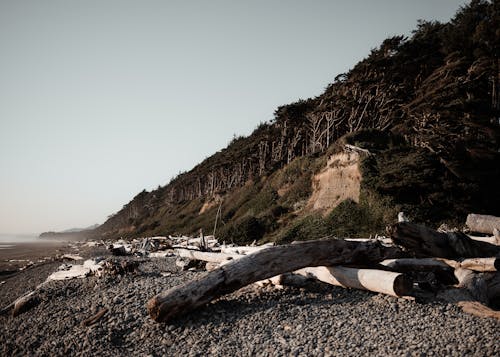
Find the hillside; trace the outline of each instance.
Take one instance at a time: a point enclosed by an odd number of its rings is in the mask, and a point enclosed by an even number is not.
[[[261,124],[250,136],[235,138],[227,147],[208,158],[188,172],[181,174],[166,185],[150,192],[142,191],[102,225],[91,232],[92,237],[110,237],[179,234],[192,234],[202,228],[207,234],[212,233],[217,215],[217,236],[223,240],[243,243],[255,240],[274,240],[280,242],[316,238],[327,235],[360,236],[383,232],[387,224],[394,221],[397,212],[403,209],[412,220],[435,224],[443,223],[460,224],[469,212],[500,215],[500,101],[499,96],[500,68],[499,2],[473,1],[458,12],[448,24],[420,21],[410,38],[399,36],[388,38],[348,72],[337,76],[320,96],[278,107],[271,122]]]

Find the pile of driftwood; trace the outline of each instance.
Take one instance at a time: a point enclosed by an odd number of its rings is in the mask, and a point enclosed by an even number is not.
[[[119,260],[115,258],[98,258],[87,260],[80,264],[63,264],[41,284],[2,309],[0,315],[10,312],[15,316],[38,304],[40,294],[51,281],[96,276],[124,274],[138,270],[138,256],[141,261],[169,256],[177,256],[177,265],[183,269],[207,269],[207,273],[200,278],[163,292],[148,301],[147,306],[151,317],[157,321],[169,321],[209,302],[218,297],[232,292],[249,284],[303,285],[312,279],[347,288],[361,289],[414,300],[439,298],[459,304],[467,312],[500,319],[500,312],[487,307],[500,308],[500,218],[490,216],[468,215],[467,227],[477,235],[470,235],[457,231],[438,231],[405,221],[404,216],[400,215],[400,222],[389,228],[389,238],[377,237],[373,239],[327,239],[294,243],[280,246],[270,244],[244,247],[220,245],[213,236],[205,236],[201,233],[199,238],[181,237],[156,237],[114,242],[102,242],[113,255],[125,255],[131,257]],[[103,310],[85,321],[85,325],[92,324],[105,314],[107,310]],[[78,261],[84,260],[80,256],[67,254],[60,259]]]
[[[500,307],[500,230],[500,218],[490,216],[468,215],[467,224],[472,232],[483,233],[491,236],[470,236],[458,231],[441,232],[419,225],[407,222],[400,222],[389,228],[390,242],[386,239],[326,239],[279,246],[233,247],[209,247],[205,245],[185,247],[174,249],[180,260],[180,266],[185,267],[185,261],[205,262],[208,272],[200,278],[162,292],[148,301],[147,307],[152,318],[159,322],[170,321],[225,294],[230,293],[251,283],[300,284],[309,279],[315,279],[331,284],[348,288],[362,289],[410,299],[422,299],[439,298],[457,303],[466,311],[477,315],[500,318],[500,312],[486,306]]]

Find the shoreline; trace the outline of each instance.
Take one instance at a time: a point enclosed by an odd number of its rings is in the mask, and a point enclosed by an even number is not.
[[[0,276],[8,274],[14,274],[19,271],[24,267],[31,266],[53,260],[56,256],[67,253],[72,250],[71,242],[45,240],[47,241],[32,241],[10,242],[4,242],[0,243]]]

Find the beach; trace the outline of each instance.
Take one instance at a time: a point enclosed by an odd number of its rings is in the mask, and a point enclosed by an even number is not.
[[[168,324],[154,322],[148,314],[145,304],[154,294],[204,275],[204,271],[181,271],[175,264],[175,257],[156,258],[111,256],[103,247],[95,248],[79,244],[63,242],[39,246],[22,246],[18,252],[9,256],[37,261],[29,252],[34,252],[38,258],[47,254],[76,253],[85,258],[101,256],[114,263],[135,262],[139,267],[133,272],[50,282],[39,292],[37,305],[16,317],[1,316],[0,352],[4,355],[89,355],[112,356],[127,354],[142,356],[180,355],[185,356],[247,356],[251,355],[264,356],[359,355],[392,356],[407,355],[492,356],[499,355],[500,321],[492,319],[476,317],[465,313],[454,304],[438,301],[423,303],[362,291],[346,289],[315,282],[306,287],[259,287],[253,284],[227,295]],[[1,279],[0,304],[4,306],[41,283],[62,264],[61,260],[55,258],[31,266]],[[105,312],[95,323],[86,327],[83,322],[100,312]]]
[[[4,275],[10,272],[15,271],[31,263],[33,264],[37,263],[37,264],[51,260],[58,255],[64,254],[72,249],[69,242],[46,240],[48,241],[38,240],[39,241],[31,240],[33,241],[9,242],[0,242],[0,276]]]

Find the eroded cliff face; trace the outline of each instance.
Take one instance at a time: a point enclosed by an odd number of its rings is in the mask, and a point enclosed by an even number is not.
[[[319,211],[326,216],[329,213],[343,201],[350,199],[358,203],[359,201],[362,176],[360,170],[360,155],[358,151],[347,151],[332,155],[328,160],[326,167],[322,169],[319,173],[313,176],[312,183],[313,192],[305,208],[315,211]]]

